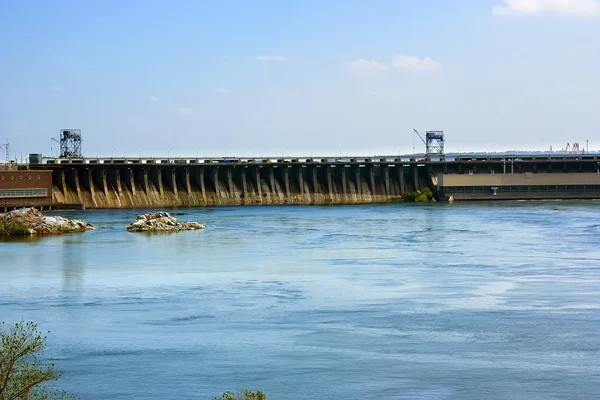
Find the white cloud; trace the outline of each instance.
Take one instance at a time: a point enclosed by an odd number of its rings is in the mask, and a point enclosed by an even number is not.
[[[63,91],[60,87],[54,86],[53,86],[49,89],[53,92],[61,92]]]
[[[149,99],[149,101],[155,102],[158,101],[158,97],[154,96],[150,96]]]
[[[440,69],[440,64],[436,61],[430,58],[421,59],[415,56],[398,55],[394,57],[392,61],[392,65],[394,68],[410,70],[420,70],[435,71]]]
[[[388,65],[372,60],[358,59],[351,62],[346,63],[345,68],[349,72],[360,75],[368,75],[376,72],[385,70],[389,69]]]
[[[492,9],[494,15],[513,15],[522,14],[526,15],[545,14],[589,15],[600,15],[600,2],[597,0],[502,0],[503,5],[495,5]]]
[[[178,113],[181,116],[191,116],[196,115],[196,112],[194,110],[190,108],[182,107],[183,108],[179,108]]]
[[[228,90],[226,88],[220,87],[218,88],[216,88],[215,92],[218,93],[228,93]]]
[[[283,56],[273,56],[265,55],[261,55],[256,57],[257,60],[274,62],[285,61],[287,57]]]

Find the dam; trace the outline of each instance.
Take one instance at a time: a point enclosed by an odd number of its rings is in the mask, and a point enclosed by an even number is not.
[[[43,208],[138,208],[284,204],[355,204],[396,202],[406,193],[430,188],[439,200],[585,199],[600,199],[600,155],[591,154],[531,156],[523,155],[442,157],[438,159],[410,156],[331,158],[310,158],[91,158],[47,159],[31,158],[28,164],[19,165],[11,171],[0,171],[0,206],[5,209],[28,205]]]

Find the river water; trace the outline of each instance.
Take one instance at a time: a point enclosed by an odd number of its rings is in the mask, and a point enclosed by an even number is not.
[[[417,205],[413,204],[321,207],[269,206],[174,210],[179,219],[204,222],[208,229],[170,234],[127,233],[125,227],[141,210],[62,212],[68,218],[82,218],[105,229],[28,241],[0,242],[0,321],[34,320],[42,330],[50,330],[47,352],[65,372],[58,385],[84,399],[206,399],[237,388],[261,389],[272,399],[563,399],[600,398],[600,202],[555,201]]]

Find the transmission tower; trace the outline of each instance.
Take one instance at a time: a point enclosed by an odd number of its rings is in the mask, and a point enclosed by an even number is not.
[[[1,144],[0,145],[0,150],[3,146],[5,149],[5,157],[6,167],[8,170],[10,163],[9,144],[7,139],[7,143]]]
[[[60,138],[59,142],[60,146],[60,158],[71,158],[82,157],[82,146],[81,131],[78,129],[63,129],[60,133]]]

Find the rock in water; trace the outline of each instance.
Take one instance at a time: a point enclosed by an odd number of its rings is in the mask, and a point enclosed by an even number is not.
[[[30,234],[58,234],[72,232],[82,232],[95,229],[94,226],[82,220],[76,219],[70,220],[59,216],[53,217],[49,216],[45,216],[39,211],[34,208],[23,208],[0,214],[0,223],[4,226],[11,226],[14,231],[14,227],[26,227]],[[16,234],[22,234],[21,232]]]
[[[166,212],[158,212],[156,213],[149,213],[137,216],[136,221],[130,224],[127,228],[128,231],[133,232],[174,232],[184,230],[193,230],[204,229],[205,225],[195,222],[180,222],[175,218]]]

